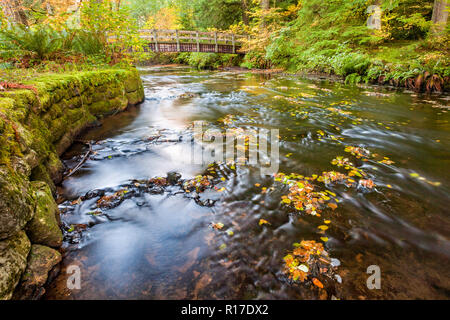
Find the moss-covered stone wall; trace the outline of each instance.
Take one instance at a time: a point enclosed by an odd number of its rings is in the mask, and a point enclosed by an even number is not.
[[[16,289],[15,298],[38,298],[43,292],[35,283],[42,283],[42,279],[37,282],[30,279],[30,274],[46,274],[45,266],[54,267],[48,261],[58,256],[54,251],[62,244],[62,235],[57,222],[59,211],[52,195],[55,191],[55,184],[62,180],[63,166],[59,157],[72,143],[82,130],[102,117],[122,111],[130,105],[136,105],[144,99],[143,85],[136,69],[109,69],[109,70],[91,71],[66,74],[55,74],[38,77],[29,83],[34,89],[19,89],[7,91],[0,91],[0,299],[10,299]],[[30,250],[37,246],[45,246],[49,249],[39,250],[49,255],[48,259],[33,259]]]

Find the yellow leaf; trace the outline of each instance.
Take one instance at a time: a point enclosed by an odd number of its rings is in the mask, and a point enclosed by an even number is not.
[[[320,229],[324,231],[328,229],[328,226],[324,225],[322,225],[318,227]]]
[[[260,218],[259,223],[260,226],[266,224],[270,225],[270,224],[267,220],[263,219],[261,219]]]

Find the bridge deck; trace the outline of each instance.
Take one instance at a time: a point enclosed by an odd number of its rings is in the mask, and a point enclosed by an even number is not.
[[[164,30],[146,29],[144,30],[140,30],[140,37],[148,41],[147,45],[144,47],[144,51],[163,52],[200,52],[223,53],[229,53],[244,54],[241,50],[241,40],[247,38],[247,36],[227,33],[215,32],[206,32],[179,30]]]

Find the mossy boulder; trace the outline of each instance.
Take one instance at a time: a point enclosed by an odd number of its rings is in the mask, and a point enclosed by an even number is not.
[[[12,237],[2,241],[0,241],[0,300],[5,300],[10,299],[27,265],[27,257],[30,250],[31,244],[25,232],[21,231]]]
[[[27,234],[33,244],[40,244],[56,248],[61,246],[63,238],[63,236],[58,224],[57,216],[59,215],[59,209],[53,198],[50,187],[44,182],[38,181],[31,182],[36,194],[36,207],[34,216],[31,221],[27,224],[26,229]]]
[[[16,234],[19,230],[23,229],[28,222],[32,219],[34,213],[35,199],[33,190],[30,185],[28,178],[6,166],[0,166],[0,240],[8,238]]]
[[[41,298],[45,291],[43,287],[47,281],[49,272],[61,261],[61,254],[57,251],[44,245],[33,244],[29,255],[26,268],[14,293],[13,297],[14,299],[31,300],[35,300]]]

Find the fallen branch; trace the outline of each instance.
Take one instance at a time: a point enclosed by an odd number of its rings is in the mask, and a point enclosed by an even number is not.
[[[84,143],[88,145],[89,147],[89,149],[78,164],[66,175],[62,178],[65,179],[69,177],[81,168],[82,166],[87,160],[92,152],[92,143],[90,142],[83,142],[85,141],[81,142]]]

